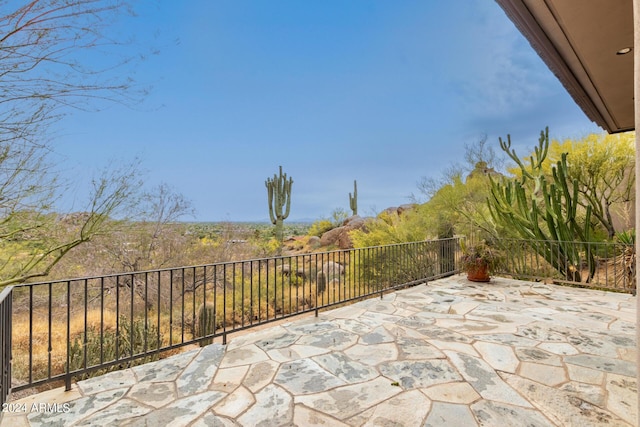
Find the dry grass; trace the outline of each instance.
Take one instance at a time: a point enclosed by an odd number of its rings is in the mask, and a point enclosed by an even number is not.
[[[316,299],[316,286],[314,282],[293,277],[270,276],[268,290],[266,286],[266,276],[261,272],[261,279],[245,277],[246,282],[234,279],[235,286],[228,288],[226,292],[219,286],[214,294],[211,284],[205,289],[199,288],[195,297],[192,292],[183,294],[176,291],[171,306],[163,289],[159,317],[156,298],[151,299],[155,304],[150,309],[136,293],[133,297],[133,308],[129,293],[122,292],[118,303],[120,320],[116,313],[116,306],[113,293],[92,301],[89,293],[86,314],[83,292],[73,293],[71,299],[71,318],[68,334],[66,322],[67,316],[66,298],[63,287],[53,290],[52,296],[53,302],[50,315],[46,288],[34,293],[32,314],[33,322],[30,326],[29,299],[23,294],[19,295],[18,302],[19,310],[14,311],[13,326],[13,376],[15,385],[44,379],[64,373],[67,360],[67,343],[76,344],[76,356],[83,360],[85,352],[95,354],[95,348],[85,348],[84,343],[90,336],[100,338],[100,333],[115,335],[118,322],[130,324],[132,310],[136,320],[147,326],[150,339],[156,339],[156,329],[160,331],[161,347],[189,342],[195,338],[194,321],[197,309],[203,303],[205,290],[208,303],[214,303],[216,308],[216,327],[219,332],[223,327],[227,332],[263,322],[279,319],[294,313],[313,309],[317,305],[333,304],[344,298],[344,276],[341,283],[333,283]],[[353,293],[367,290],[364,286],[350,283]],[[118,357],[123,357],[130,347],[122,346]],[[122,335],[127,343],[129,337]],[[142,325],[142,334],[147,332]],[[179,349],[167,354],[175,354]]]
[[[30,326],[28,314],[23,313],[13,318],[13,332],[12,336],[13,344],[13,377],[20,382],[29,379],[29,354],[32,353],[32,379],[48,378],[49,374],[49,358],[51,365],[51,376],[63,372],[66,362],[67,338],[67,325],[63,318],[58,317],[52,318],[51,331],[49,331],[49,324],[47,319],[43,320],[35,317],[32,325]],[[72,341],[84,334],[84,316],[76,316],[71,319],[70,326],[70,335]],[[92,310],[87,312],[87,327],[100,328],[101,317],[99,310]],[[105,330],[115,329],[115,314],[106,310],[104,317]]]

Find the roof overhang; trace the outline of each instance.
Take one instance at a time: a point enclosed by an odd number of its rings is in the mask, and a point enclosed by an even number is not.
[[[627,131],[635,129],[634,102],[634,55],[632,51],[626,54],[619,53],[622,49],[634,47],[633,0],[496,0],[508,16],[590,119],[610,133]]]

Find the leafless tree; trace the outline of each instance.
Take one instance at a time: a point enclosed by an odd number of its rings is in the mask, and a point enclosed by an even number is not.
[[[486,163],[487,167],[495,169],[502,169],[505,163],[505,159],[503,155],[497,152],[492,146],[487,144],[487,136],[483,135],[477,142],[472,144],[468,143],[464,143],[464,163],[455,162],[446,167],[439,176],[422,176],[417,184],[420,195],[417,196],[412,194],[410,197],[414,202],[420,202],[431,199],[442,187],[451,183],[456,179],[463,179],[473,171],[478,163],[482,162]]]
[[[180,256],[184,253],[187,237],[182,226],[176,222],[185,217],[193,215],[193,209],[190,201],[174,190],[168,184],[162,183],[152,191],[142,193],[137,202],[137,206],[132,209],[134,221],[127,221],[126,226],[108,238],[100,241],[112,262],[115,270],[119,272],[128,271],[140,271],[145,269],[162,268],[171,265]]]
[[[113,73],[113,68],[124,67],[131,62],[129,57],[117,55],[117,46],[126,41],[113,36],[108,30],[121,15],[131,13],[129,5],[123,1],[95,0],[34,0],[28,1],[0,0],[0,248],[0,286],[45,276],[69,251],[102,233],[115,223],[109,219],[122,215],[140,185],[138,170],[135,163],[126,167],[108,169],[92,181],[92,192],[84,212],[73,216],[53,214],[55,203],[64,189],[50,161],[50,125],[74,108],[95,109],[99,99],[130,104],[142,99],[144,91],[135,85],[127,72]]]

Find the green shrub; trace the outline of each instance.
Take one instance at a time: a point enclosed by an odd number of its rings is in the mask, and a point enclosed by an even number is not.
[[[335,227],[334,223],[327,219],[322,219],[313,223],[309,229],[308,234],[310,236],[314,236],[321,237],[325,232],[329,231]]]

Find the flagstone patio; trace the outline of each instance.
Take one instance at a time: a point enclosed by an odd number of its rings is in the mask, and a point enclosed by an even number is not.
[[[241,335],[230,335],[228,345],[213,344],[145,365],[78,382],[71,391],[54,390],[12,402],[12,411],[4,414],[2,426],[252,426],[475,426],[637,426],[636,340],[635,336],[636,296],[497,278],[488,284],[471,283],[462,276],[454,276],[329,311]]]

